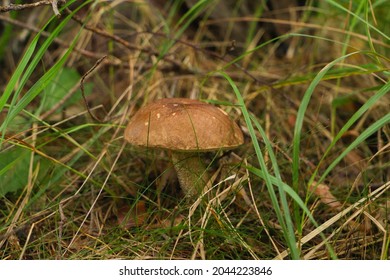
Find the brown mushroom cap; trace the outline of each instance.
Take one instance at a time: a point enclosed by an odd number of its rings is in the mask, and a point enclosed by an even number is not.
[[[126,128],[124,136],[127,141],[134,145],[146,147],[159,148],[181,151],[207,151],[223,149],[228,149],[236,147],[243,143],[243,135],[241,130],[236,123],[232,121],[224,111],[217,107],[206,103],[195,100],[183,98],[169,98],[158,100],[143,107],[135,114]]]

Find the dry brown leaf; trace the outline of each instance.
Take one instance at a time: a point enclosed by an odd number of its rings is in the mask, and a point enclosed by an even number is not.
[[[291,113],[292,114],[289,114],[287,119],[287,123],[291,128],[295,127],[296,119],[296,115]]]
[[[170,227],[179,225],[184,219],[185,217],[181,215],[176,216],[173,220],[168,218],[162,220],[155,226],[157,227],[170,228]]]
[[[128,205],[121,207],[118,211],[117,220],[119,225],[125,229],[126,229],[139,226],[143,224],[144,223],[147,216],[145,202],[141,200],[137,202],[135,206]]]
[[[323,184],[318,184],[314,182],[310,190],[314,194],[319,197],[320,201],[325,204],[331,208],[335,210],[341,210],[342,206],[342,205],[337,199],[330,191],[330,189],[327,185]]]
[[[345,159],[347,163],[357,168],[358,171],[362,170],[366,165],[366,163],[363,157],[356,151],[352,150],[346,155]]]

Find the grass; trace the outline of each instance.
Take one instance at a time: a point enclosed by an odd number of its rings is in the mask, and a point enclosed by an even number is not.
[[[382,13],[390,7],[386,1],[327,1],[295,8],[305,15],[296,19],[276,18],[263,3],[250,8],[254,15],[244,11],[241,6],[229,7],[222,1],[200,1],[186,9],[183,1],[174,1],[169,8],[140,3],[85,1],[68,1],[67,8],[60,9],[61,19],[54,16],[49,6],[35,8],[36,23],[43,22],[37,33],[22,23],[21,12],[12,12],[12,22],[0,15],[6,30],[30,31],[25,43],[8,31],[1,34],[0,42],[23,50],[12,52],[13,47],[1,48],[0,147],[0,258],[8,259],[389,259],[389,142],[390,105],[388,13]],[[184,200],[166,151],[143,150],[123,142],[123,131],[127,122],[141,105],[162,97],[186,97],[204,100],[221,107],[241,125],[246,138],[245,144],[234,151],[207,154],[205,158],[212,176],[207,193],[189,207]],[[286,24],[291,25],[291,30],[278,33]],[[84,86],[85,101],[79,89],[81,82]],[[269,28],[271,24],[278,34],[270,34]]]

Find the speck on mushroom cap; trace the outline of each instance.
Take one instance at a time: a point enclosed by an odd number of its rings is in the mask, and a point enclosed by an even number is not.
[[[182,151],[206,151],[233,148],[243,144],[243,135],[241,130],[236,123],[231,120],[226,112],[215,106],[195,100],[184,98],[169,98],[158,100],[147,105],[139,110],[132,118],[125,130],[124,138],[133,145]]]

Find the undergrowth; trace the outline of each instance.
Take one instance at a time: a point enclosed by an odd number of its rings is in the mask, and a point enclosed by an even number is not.
[[[5,259],[389,259],[389,147],[390,98],[389,65],[389,3],[385,1],[309,1],[305,4],[279,10],[265,1],[169,1],[165,6],[159,1],[68,1],[58,9],[61,16],[54,15],[51,5],[28,9],[32,26],[24,21],[26,10],[0,14],[1,29],[0,74],[0,258]],[[239,124],[245,134],[245,144],[230,152],[207,153],[204,158],[212,178],[206,193],[190,206],[184,199],[167,152],[134,147],[124,141],[123,132],[127,122],[141,106],[157,98],[184,97],[202,100],[220,107]]]

